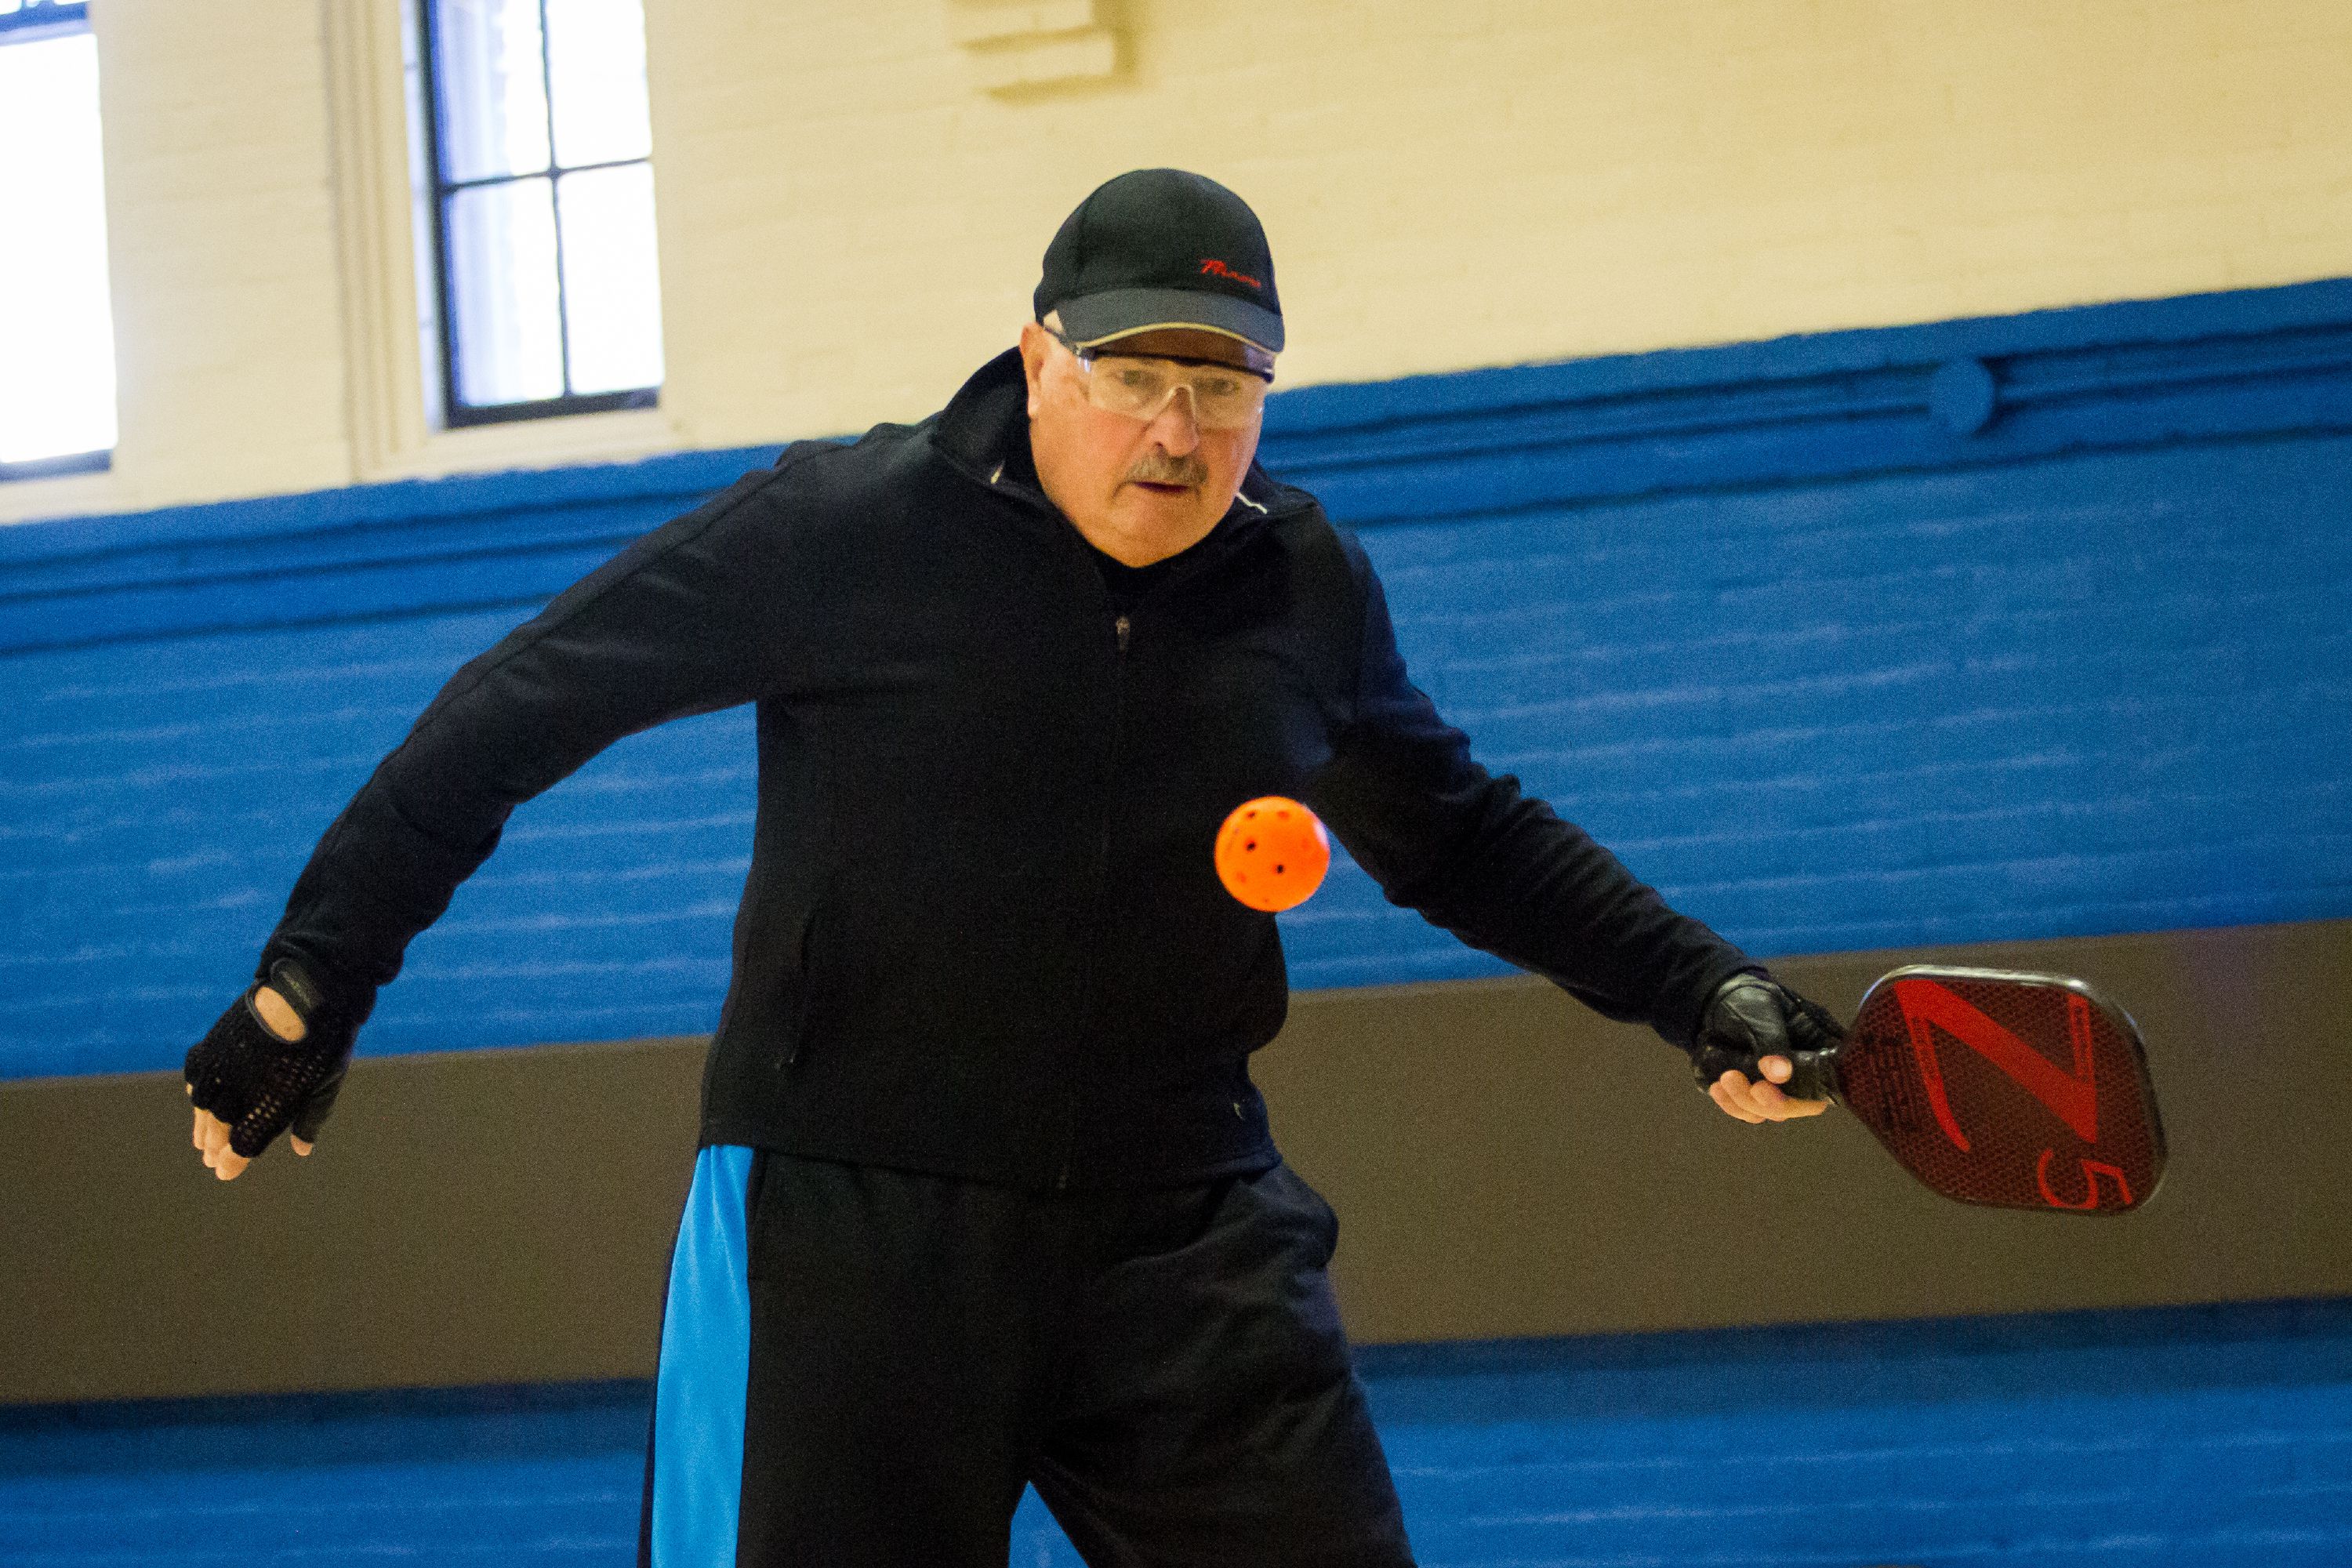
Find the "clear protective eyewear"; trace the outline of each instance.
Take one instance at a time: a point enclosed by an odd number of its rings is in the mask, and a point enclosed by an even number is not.
[[[1203,429],[1236,429],[1253,425],[1262,413],[1269,380],[1246,369],[1215,363],[1127,354],[1098,349],[1078,349],[1058,334],[1054,335],[1077,358],[1089,403],[1100,409],[1149,423],[1165,409],[1181,389],[1190,393],[1195,420]]]

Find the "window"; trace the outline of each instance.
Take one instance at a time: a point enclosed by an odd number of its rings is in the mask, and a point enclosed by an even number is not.
[[[663,373],[642,0],[423,0],[430,192],[440,291],[441,422],[451,426],[651,405]]]
[[[0,0],[0,479],[104,468],[116,438],[115,379],[107,264],[96,47],[88,27],[86,5],[44,0]]]

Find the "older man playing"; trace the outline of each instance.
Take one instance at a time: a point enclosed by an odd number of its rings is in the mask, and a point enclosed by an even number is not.
[[[1754,1122],[1819,1111],[1781,1093],[1790,1047],[1822,1044],[1806,1009],[1711,931],[1675,912],[1587,836],[1477,763],[1403,671],[1378,579],[1356,542],[1253,461],[1283,327],[1271,257],[1256,218],[1234,194],[1196,174],[1149,169],[1112,179],[1073,212],[1047,249],[1033,321],[933,418],[842,445],[813,442],[635,543],[457,674],[323,837],[244,996],[189,1056],[197,1148],[226,1180],[283,1131],[306,1153],[379,986],[496,842],[508,813],[623,735],[680,715],[756,702],[760,806],[727,994],[706,1072],[700,1156],[672,1259],[649,1460],[642,1552],[655,1564],[996,1568],[1023,1485],[1032,1482],[1094,1564],[1407,1564],[1410,1549],[1326,1279],[1337,1220],[1276,1153],[1246,1061],[1282,1025],[1288,994],[1276,922],[1223,893],[1210,845],[1232,805],[1268,793],[1304,797],[1396,902],[1693,1052],[1723,1110]]]

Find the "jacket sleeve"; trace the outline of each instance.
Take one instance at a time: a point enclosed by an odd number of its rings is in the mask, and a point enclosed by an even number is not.
[[[1546,977],[1607,1016],[1648,1025],[1678,1047],[1691,1044],[1706,1003],[1724,979],[1755,966],[1738,949],[1696,921],[1677,913],[1601,846],[1507,775],[1494,776],[1471,758],[1465,735],[1444,721],[1404,670],[1380,581],[1350,541],[1349,553],[1362,586],[1361,658],[1353,715],[1310,800],[1341,842],[1397,905],[1410,907],[1468,943]]]
[[[787,529],[773,472],[751,476],[705,505],[642,537],[455,674],[326,832],[300,876],[257,969],[262,978],[279,957],[299,957],[317,974],[332,1001],[363,1019],[378,988],[397,975],[407,943],[444,911],[459,884],[491,853],[513,808],[565,777],[617,739],[670,719],[740,704],[782,683],[791,661],[780,559]]]

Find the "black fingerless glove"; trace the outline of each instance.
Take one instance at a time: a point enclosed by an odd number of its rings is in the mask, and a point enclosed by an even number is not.
[[[268,984],[289,1003],[306,1027],[302,1039],[289,1042],[263,1023],[253,1005],[260,983],[249,987],[186,1055],[184,1074],[194,1105],[230,1125],[230,1150],[247,1160],[257,1156],[282,1131],[311,1142],[332,1108],[350,1058],[355,1026],[329,1003],[303,968],[289,958],[272,964]]]
[[[1727,1070],[1738,1070],[1752,1079],[1760,1079],[1759,1059],[1771,1054],[1788,1057],[1794,1069],[1789,1081],[1778,1087],[1792,1099],[1833,1098],[1834,1084],[1828,1056],[1846,1033],[1832,1014],[1766,975],[1748,972],[1732,977],[1718,988],[1706,1007],[1698,1037],[1690,1050],[1699,1088],[1710,1089]]]

